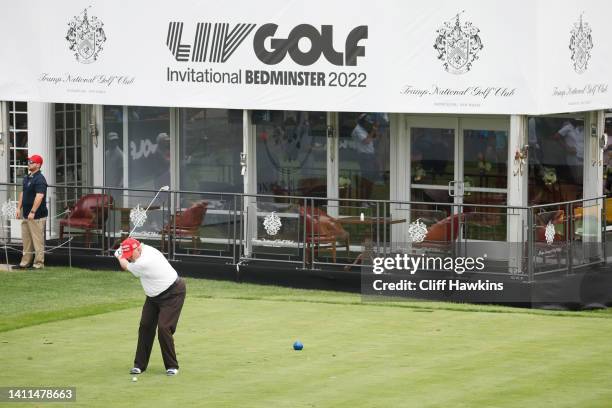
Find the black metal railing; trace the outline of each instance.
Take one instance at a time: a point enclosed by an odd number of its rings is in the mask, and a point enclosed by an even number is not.
[[[153,189],[128,189],[105,187],[86,187],[49,186],[47,194],[49,213],[46,235],[46,251],[71,255],[77,253],[110,256],[124,238],[130,235],[160,249],[172,260],[217,258],[232,264],[263,261],[284,263],[298,268],[315,269],[327,267],[350,271],[370,262],[374,258],[400,255],[450,257],[485,257],[487,267],[481,272],[529,281],[553,274],[570,274],[579,269],[606,261],[606,233],[609,208],[604,197],[527,207],[502,205],[413,202],[389,200],[361,200],[353,198],[330,198]],[[0,184],[0,203],[2,207],[1,234],[5,251],[20,250],[20,222],[12,216],[21,185]],[[79,197],[66,207],[56,205],[66,197]]]

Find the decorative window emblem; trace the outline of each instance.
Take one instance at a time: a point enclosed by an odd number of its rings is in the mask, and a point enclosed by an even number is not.
[[[130,211],[130,221],[134,226],[139,228],[143,226],[147,219],[147,217],[146,210],[140,207],[140,205],[138,205]]]
[[[476,27],[470,22],[466,21],[462,25],[459,17],[462,12],[456,15],[454,25],[451,19],[445,22],[436,32],[438,35],[435,41],[434,46],[438,53],[438,59],[444,62],[443,66],[446,71],[453,74],[463,74],[471,70],[472,62],[478,59],[478,53],[483,47],[481,39],[479,35],[480,29]]]
[[[17,209],[16,202],[10,200],[2,204],[1,211],[2,216],[6,219],[14,219],[16,214]]]
[[[545,232],[545,238],[548,245],[552,244],[554,240],[556,232],[554,224],[550,221],[549,221],[546,227]]]
[[[281,221],[279,216],[272,212],[265,217],[263,224],[267,234],[271,236],[275,236],[279,231],[282,225]]]
[[[569,48],[571,52],[571,60],[573,64],[573,68],[577,74],[582,74],[588,69],[588,62],[591,57],[591,51],[593,48],[593,43],[591,34],[592,30],[589,24],[583,21],[583,14],[581,14],[578,22],[574,24],[573,28],[570,33],[571,33]]]
[[[68,24],[69,28],[65,37],[69,44],[69,50],[74,52],[75,59],[81,63],[88,64],[96,61],[100,52],[102,51],[103,45],[107,39],[103,27],[103,22],[94,16],[88,17],[86,7],[81,14],[73,17]]]
[[[428,231],[426,225],[419,220],[421,219],[417,219],[417,220],[411,223],[408,228],[408,233],[410,242],[417,243],[423,242],[426,236]]]

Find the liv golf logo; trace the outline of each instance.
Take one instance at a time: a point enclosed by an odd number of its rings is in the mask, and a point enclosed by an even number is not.
[[[69,50],[74,52],[74,55],[78,62],[88,64],[96,61],[106,39],[102,21],[94,16],[88,17],[87,8],[79,15],[74,17],[68,22],[69,29],[65,38],[69,44]]]
[[[279,26],[271,23],[261,25],[254,34],[253,43],[253,50],[260,61],[268,65],[276,65],[285,59],[287,55],[296,63],[303,66],[313,65],[323,55],[327,61],[336,66],[356,66],[358,57],[365,57],[365,46],[358,45],[361,40],[368,38],[368,26],[359,26],[352,29],[343,42],[345,46],[344,52],[334,49],[333,40],[333,25],[322,25],[320,29],[308,24],[301,24],[293,27],[286,38],[277,38],[276,33]],[[183,42],[184,22],[170,22],[168,26],[166,44],[177,61],[188,62],[200,62],[225,63],[255,28],[255,24],[238,23],[232,27],[227,23],[196,23],[194,39],[191,44]],[[297,44],[303,39],[309,40],[311,46],[308,51],[302,51]]]
[[[445,22],[436,32],[438,34],[434,46],[438,53],[438,59],[443,61],[443,66],[446,71],[453,74],[463,74],[470,71],[473,62],[478,59],[478,53],[483,47],[479,34],[480,30],[470,22],[464,22],[462,26],[459,16],[463,11],[455,16],[454,25],[452,21]]]
[[[583,17],[581,14],[579,22],[575,23],[571,33],[569,48],[571,52],[571,59],[575,72],[582,74],[587,70],[589,61],[591,56],[591,51],[593,47],[593,43],[591,33],[591,28],[588,23],[583,22]]]
[[[255,27],[255,24],[238,24],[229,31],[229,24],[225,23],[198,23],[196,26],[196,31],[193,45],[182,43],[183,30],[184,26],[184,22],[169,22],[166,44],[175,57],[177,61],[209,62],[222,63],[226,62]]]

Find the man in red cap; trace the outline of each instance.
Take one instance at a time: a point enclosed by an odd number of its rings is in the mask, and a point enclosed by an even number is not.
[[[130,371],[131,374],[142,374],[147,368],[155,336],[155,329],[158,328],[158,338],[167,375],[172,376],[178,374],[179,365],[176,356],[173,337],[180,316],[186,293],[185,283],[166,259],[160,251],[148,245],[142,244],[134,238],[129,237],[123,241],[120,248],[115,254],[123,270],[129,270],[134,276],[139,277],[146,296],[142,311],[139,329],[138,343],[133,367]]]
[[[45,177],[42,175],[40,169],[43,163],[42,157],[38,155],[33,155],[28,158],[28,166],[29,174],[25,176],[23,180],[22,191],[19,196],[16,215],[17,220],[24,216],[21,225],[23,245],[23,251],[22,258],[18,267],[23,269],[31,266],[37,269],[44,268],[44,237],[45,225],[48,212],[46,204],[47,184]]]

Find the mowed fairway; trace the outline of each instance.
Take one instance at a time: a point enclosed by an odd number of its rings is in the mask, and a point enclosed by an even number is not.
[[[0,272],[0,386],[76,386],[77,402],[60,406],[107,407],[207,406],[216,407],[612,407],[612,312],[565,313],[429,302],[363,303],[358,295],[187,279],[188,295],[175,339],[181,368],[178,377],[166,378],[157,343],[154,348],[150,368],[133,383],[128,372],[131,367],[143,295],[138,280],[123,273],[48,268],[45,272]],[[297,338],[306,345],[302,352],[293,351],[291,345]]]

